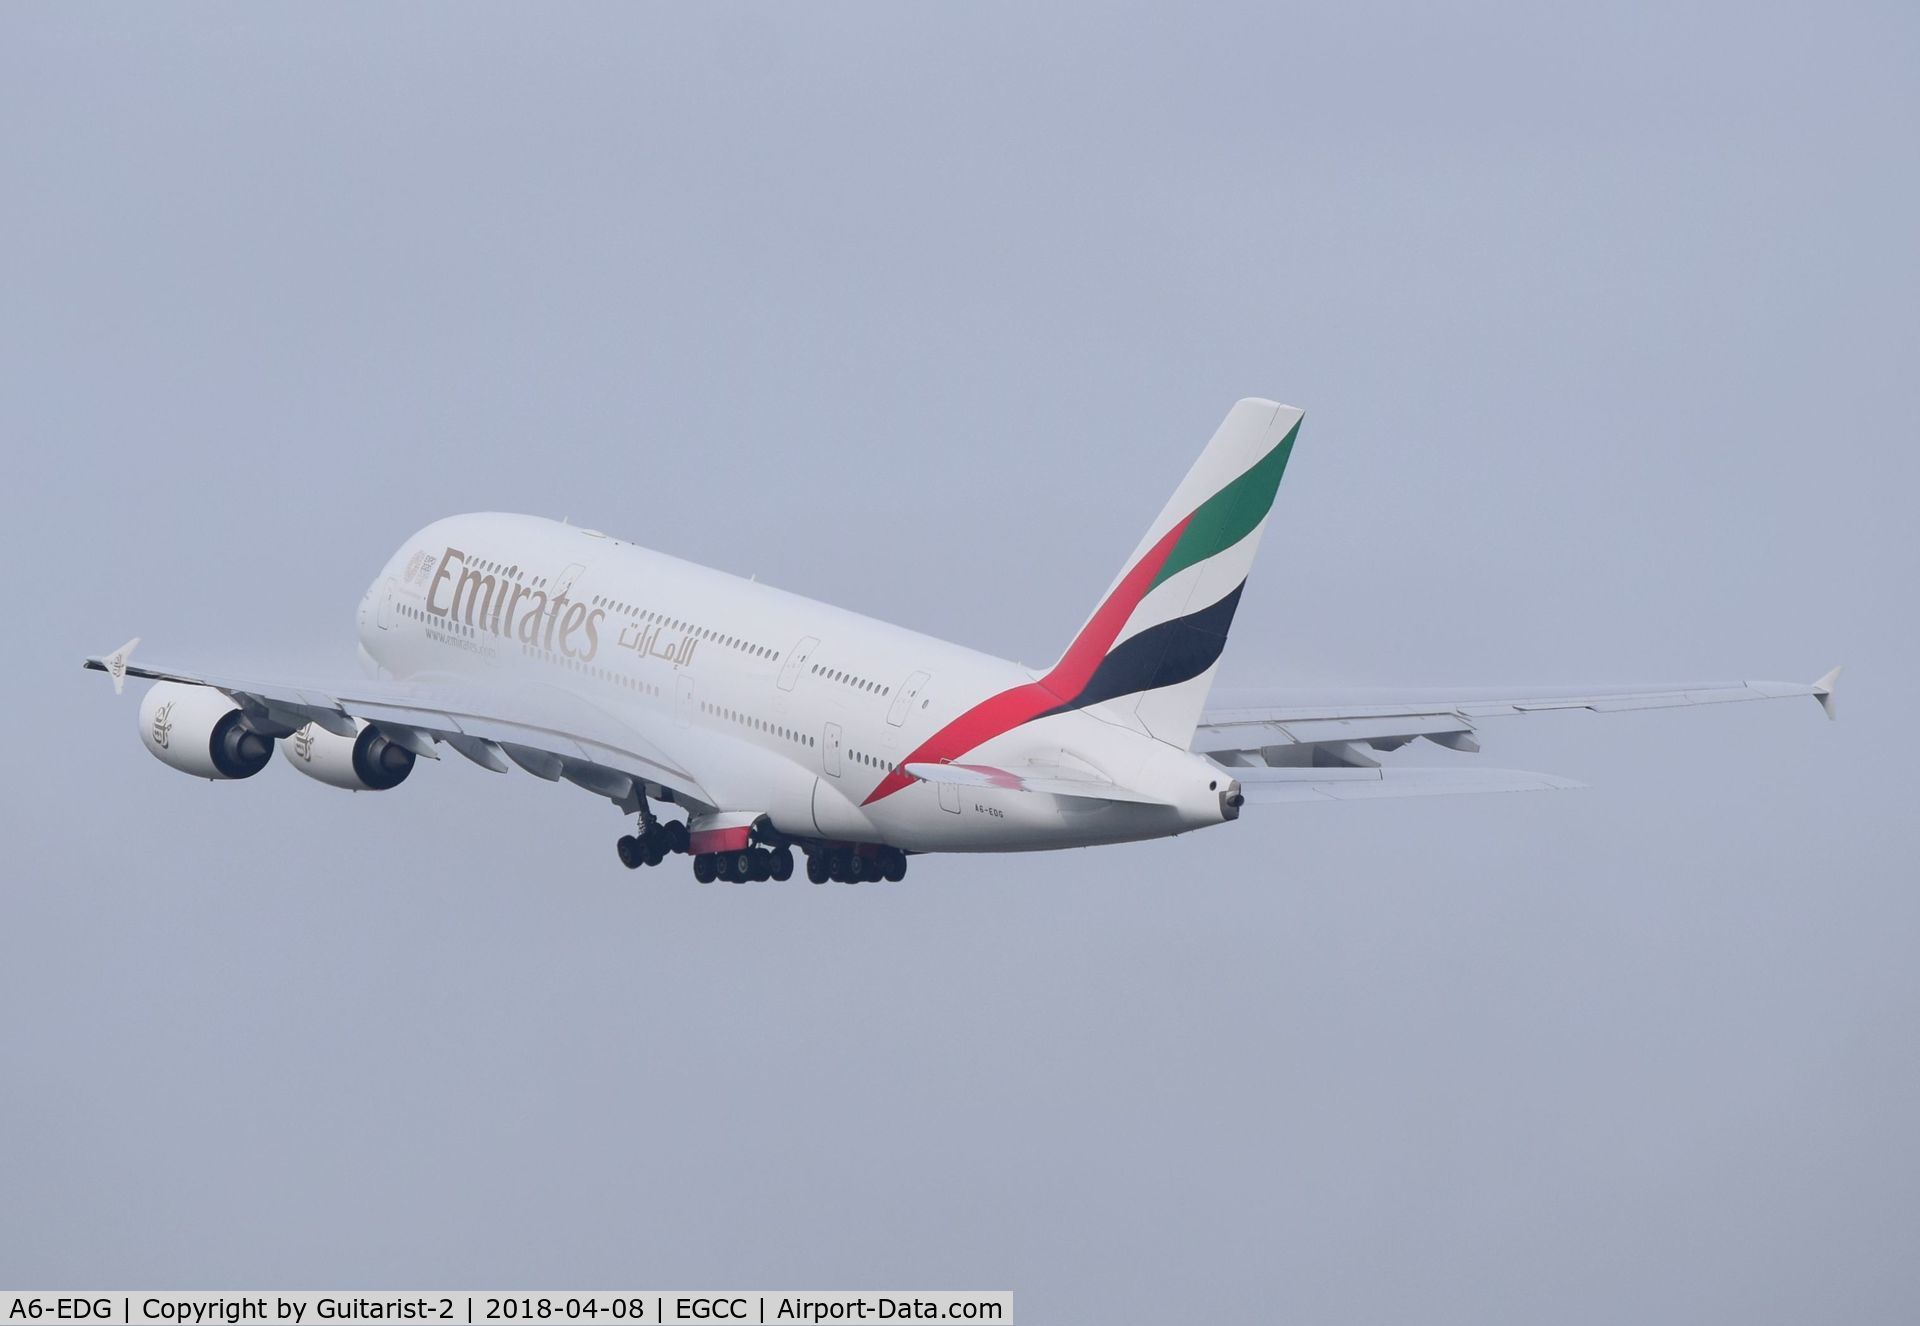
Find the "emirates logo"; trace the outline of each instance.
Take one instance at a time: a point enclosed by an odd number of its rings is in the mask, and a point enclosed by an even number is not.
[[[172,713],[176,702],[170,701],[160,706],[155,712],[152,721],[152,742],[158,747],[164,749],[169,747],[172,725]]]
[[[292,739],[293,752],[301,761],[311,763],[314,745],[314,726],[310,724],[296,731]]]

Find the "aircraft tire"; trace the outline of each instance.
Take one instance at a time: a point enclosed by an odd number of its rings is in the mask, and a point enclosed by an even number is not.
[[[636,868],[641,864],[639,840],[631,836],[622,836],[616,841],[617,854],[622,865],[630,869]]]
[[[886,856],[883,874],[885,879],[890,882],[899,882],[904,879],[907,867],[906,854],[898,849],[890,849]]]
[[[716,863],[713,855],[704,853],[694,856],[693,869],[695,877],[698,882],[705,883],[713,882],[716,876]]]
[[[807,875],[809,880],[816,885],[827,883],[831,874],[825,851],[810,852],[807,857]]]
[[[728,858],[729,868],[728,877],[732,882],[741,883],[747,882],[753,878],[753,857],[751,851],[742,851]]]
[[[795,863],[791,848],[784,846],[772,851],[771,876],[775,882],[784,882],[790,879],[794,871]]]

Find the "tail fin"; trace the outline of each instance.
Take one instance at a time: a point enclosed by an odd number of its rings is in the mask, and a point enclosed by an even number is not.
[[[1304,414],[1298,409],[1262,399],[1243,399],[1234,405],[1101,602],[1044,681],[1068,709],[1096,707],[1105,716],[1185,749],[1192,738],[1268,514]]]

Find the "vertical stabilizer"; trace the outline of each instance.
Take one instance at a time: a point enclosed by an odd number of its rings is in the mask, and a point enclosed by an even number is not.
[[[1103,714],[1184,749],[1192,737],[1304,412],[1269,400],[1247,399],[1235,404],[1092,615],[1048,677],[1048,685],[1063,697],[1062,709],[1098,707]]]

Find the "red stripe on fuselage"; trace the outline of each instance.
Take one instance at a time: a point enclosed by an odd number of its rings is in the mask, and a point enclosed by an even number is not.
[[[903,771],[905,764],[949,762],[982,744],[1050,710],[1070,704],[1084,688],[1145,595],[1191,519],[1191,514],[1166,532],[1115,587],[1052,670],[1041,679],[996,694],[969,709],[926,740],[881,781],[861,804],[870,805],[917,780]]]

